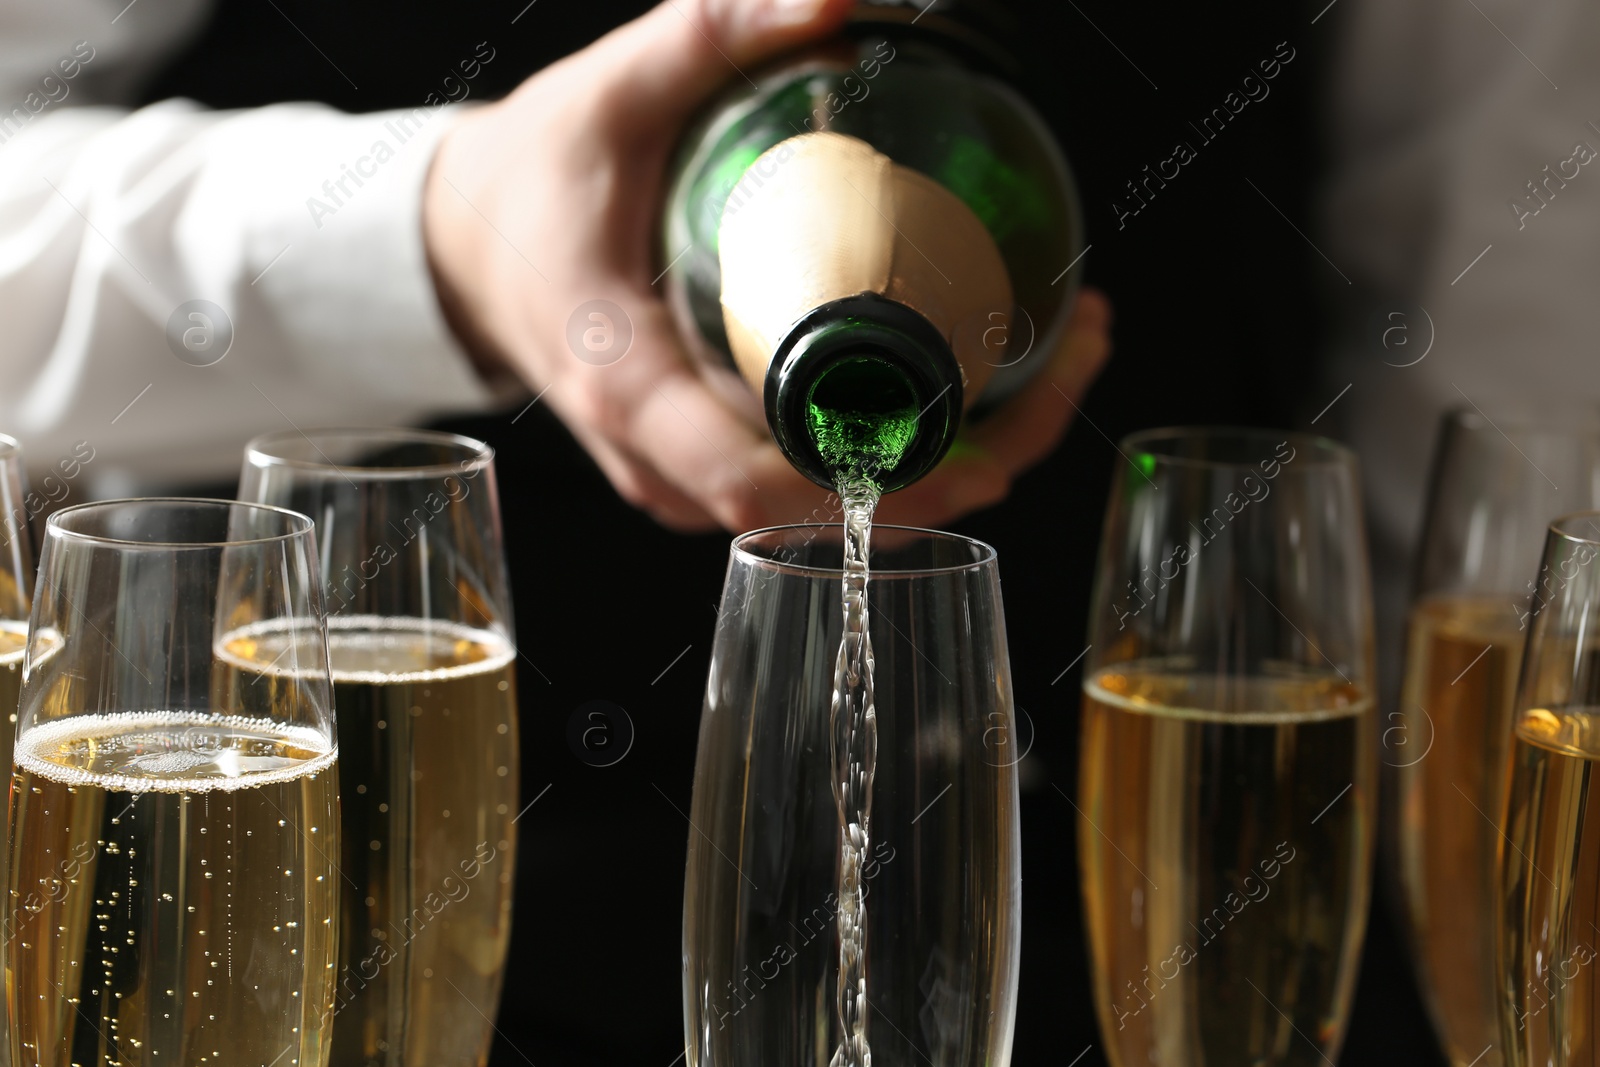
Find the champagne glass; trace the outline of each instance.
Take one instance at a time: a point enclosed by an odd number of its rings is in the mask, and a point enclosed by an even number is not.
[[[1600,983],[1596,979],[1596,954],[1600,933],[1600,792],[1593,787],[1600,760],[1600,647],[1595,639],[1600,612],[1600,512],[1581,512],[1551,523],[1528,614],[1530,627],[1514,704],[1508,795],[1500,824],[1505,840],[1499,851],[1497,976],[1500,1041],[1507,1067],[1592,1067],[1600,1062]]]
[[[871,566],[869,632],[875,659],[876,752],[870,755],[870,836],[859,872],[867,920],[842,905],[845,862],[830,740],[830,705],[841,638],[842,527],[780,527],[744,535],[733,542],[711,662],[697,755],[686,878],[683,943],[687,1062],[692,1067],[811,1067],[831,1062],[847,1038],[839,1019],[841,945],[864,946],[863,1047],[878,1063],[1005,1067],[1010,1057],[1018,963],[1020,871],[1012,697],[995,555],[990,547],[955,535],[877,526]]]
[[[26,487],[21,446],[11,437],[0,434],[0,535],[4,540],[0,547],[0,758],[7,767],[11,765],[22,668],[28,630],[27,617],[30,609],[33,560],[26,500]],[[0,1067],[10,1067],[9,1040],[0,1039]],[[8,849],[0,848],[0,884],[4,884],[8,861]]]
[[[26,499],[26,487],[21,446],[12,438],[0,434],[0,539],[0,643],[0,756],[10,765],[21,682],[21,669],[25,651],[33,574],[33,559]],[[4,877],[4,857],[0,854],[0,878]]]
[[[1512,707],[1529,611],[1528,593],[1549,519],[1600,502],[1600,430],[1494,422],[1471,409],[1448,413],[1442,423],[1431,479],[1410,619],[1401,706],[1385,715],[1381,756],[1394,802],[1385,806],[1385,846],[1415,969],[1436,1032],[1453,1067],[1502,1067],[1497,1017],[1494,922],[1499,905],[1494,886],[1500,837],[1491,821],[1505,805],[1505,762],[1512,735]]]
[[[1127,438],[1107,512],[1096,582],[1081,720],[1078,849],[1097,1012],[1109,1059],[1115,1067],[1230,1064],[1321,1065],[1334,1061],[1342,1041],[1368,905],[1376,779],[1372,614],[1356,460],[1346,448],[1316,437],[1267,431],[1201,428],[1147,431]]]
[[[218,501],[164,499],[81,505],[58,512],[47,523],[26,653],[10,799],[10,873],[3,917],[12,1062],[43,1067],[115,1067],[122,1064],[325,1065],[335,960],[338,817],[335,729],[315,543],[308,518],[287,511]],[[262,644],[280,650],[268,663],[251,651]]]
[[[342,927],[332,1061],[336,1066],[449,1067],[486,1063],[509,941],[518,775],[518,748],[511,617],[492,450],[481,442],[448,434],[398,429],[279,433],[256,439],[246,449],[239,497],[301,510],[315,519],[329,610],[329,652],[339,719],[343,782]]]

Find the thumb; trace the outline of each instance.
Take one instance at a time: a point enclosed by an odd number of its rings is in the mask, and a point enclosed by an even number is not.
[[[618,132],[675,129],[714,91],[729,81],[751,82],[752,69],[768,58],[838,30],[853,5],[852,0],[663,0],[653,10],[600,39],[578,56],[603,87],[608,120]]]

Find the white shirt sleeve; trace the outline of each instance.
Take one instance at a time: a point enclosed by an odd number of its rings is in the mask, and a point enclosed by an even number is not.
[[[215,113],[182,100],[133,111],[91,107],[52,109],[0,129],[0,428],[21,439],[35,471],[90,449],[90,491],[100,494],[196,479],[229,478],[238,468],[242,443],[256,433],[293,426],[393,423],[486,406],[494,398],[448,333],[431,282],[421,235],[421,189],[435,146],[451,120],[449,106],[352,116],[312,104]]]

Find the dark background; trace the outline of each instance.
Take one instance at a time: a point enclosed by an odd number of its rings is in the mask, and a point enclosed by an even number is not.
[[[1037,726],[1023,803],[1025,930],[1015,1061],[1020,1065],[1102,1065],[1089,990],[1076,877],[1074,814],[1060,792],[1074,792],[1078,669],[1060,673],[1085,647],[1085,617],[1102,507],[1116,454],[1110,442],[1135,429],[1180,422],[1301,426],[1330,399],[1316,394],[1320,296],[1332,272],[1288,222],[1307,232],[1321,164],[1319,81],[1339,29],[1337,8],[1312,24],[1324,3],[1133,4],[1099,0],[1015,0],[1016,51],[1030,94],[1061,140],[1080,180],[1089,226],[1088,280],[1112,295],[1117,353],[1060,451],[1019,482],[1010,500],[957,525],[1000,549],[1016,698]],[[513,425],[509,414],[450,424],[497,447],[521,650],[537,669],[521,664],[524,802],[551,786],[522,820],[514,938],[495,1063],[670,1066],[683,1051],[680,937],[683,864],[689,804],[697,724],[728,538],[674,536],[622,504],[558,422],[539,405]],[[408,3],[221,0],[207,29],[146,94],[151,100],[181,94],[223,108],[311,98],[356,111],[418,105],[483,40],[497,53],[473,86],[474,99],[494,96],[648,6],[603,0]],[[1366,947],[1345,1063],[1440,1065],[1394,931],[1379,898]],[[596,769],[575,758],[565,737],[570,714],[594,698],[622,705],[638,731],[632,750],[617,766]],[[1253,104],[1204,148],[1188,129],[1282,43],[1297,50],[1265,101]],[[1196,143],[1200,156],[1120,231],[1110,202],[1181,139]]]

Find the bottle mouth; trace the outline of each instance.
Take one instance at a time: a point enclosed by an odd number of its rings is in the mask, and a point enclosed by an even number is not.
[[[931,470],[949,449],[959,425],[963,399],[960,368],[946,340],[926,318],[905,305],[870,293],[822,304],[790,329],[770,363],[764,391],[768,418],[782,450],[805,476],[827,488],[836,489],[841,476],[867,477],[886,493],[907,486]]]
[[[918,397],[901,369],[869,351],[845,356],[827,367],[811,384],[807,405],[807,421],[818,452],[831,470],[845,471],[877,481],[876,472],[895,469],[916,437],[919,410]]]

